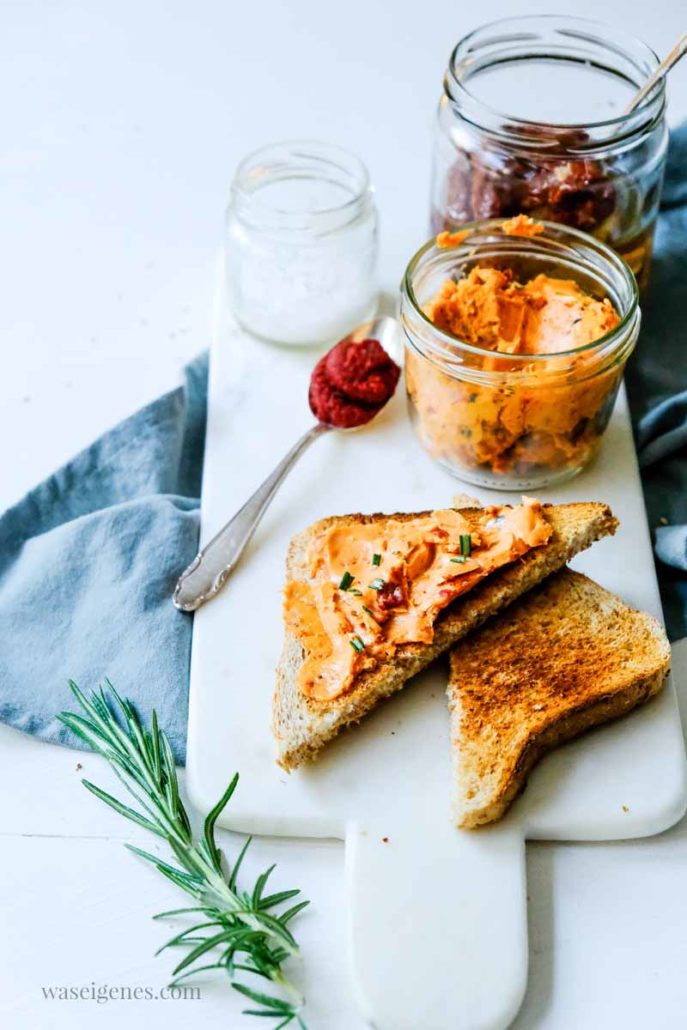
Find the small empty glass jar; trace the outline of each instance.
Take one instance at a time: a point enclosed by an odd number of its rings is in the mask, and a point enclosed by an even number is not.
[[[238,167],[232,185],[227,218],[226,261],[228,289],[236,319],[247,330],[270,341],[293,345],[318,345],[336,341],[372,315],[376,306],[377,215],[368,173],[360,159],[339,147],[319,142],[293,141],[268,146],[251,154]]]

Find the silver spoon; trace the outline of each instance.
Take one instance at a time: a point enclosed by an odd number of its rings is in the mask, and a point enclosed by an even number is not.
[[[336,428],[323,422],[317,422],[296,443],[262,484],[229,521],[198,554],[179,578],[173,596],[173,604],[181,611],[192,612],[213,597],[221,590],[250,540],[283,480],[301,456],[315,439]],[[370,338],[378,340],[384,349],[393,357],[396,351],[395,342],[397,323],[392,317],[382,317],[359,326],[344,339],[356,341]]]
[[[639,106],[652,90],[658,81],[664,78],[667,73],[687,52],[687,32],[679,38],[675,45],[636,94],[624,112],[625,115],[629,115]]]

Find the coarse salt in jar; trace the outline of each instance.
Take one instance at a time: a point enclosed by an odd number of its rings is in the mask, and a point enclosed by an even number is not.
[[[463,481],[489,488],[506,490],[535,489],[573,477],[589,463],[598,450],[611,415],[627,359],[635,346],[640,324],[637,283],[628,265],[608,247],[584,233],[551,223],[538,223],[534,235],[513,235],[510,224],[492,220],[467,226],[445,245],[441,237],[426,244],[409,263],[402,287],[400,315],[405,338],[405,373],[411,419],[422,446],[438,462]]]
[[[242,327],[264,339],[288,345],[320,345],[337,340],[373,314],[376,306],[377,215],[368,173],[359,158],[339,147],[319,142],[294,141],[266,146],[247,157],[238,167],[232,184],[227,219],[226,256],[227,284],[235,317]]]

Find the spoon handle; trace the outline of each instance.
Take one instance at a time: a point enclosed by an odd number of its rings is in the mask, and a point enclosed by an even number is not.
[[[636,94],[623,114],[629,115],[640,105],[659,80],[663,78],[667,73],[687,52],[687,33],[684,33],[672,49],[661,62],[644,85]]]
[[[187,612],[194,611],[220,591],[254,533],[257,527],[283,480],[299,458],[314,440],[332,427],[319,422],[304,434],[262,484],[232,518],[198,554],[179,578],[173,596],[173,603],[179,610]]]

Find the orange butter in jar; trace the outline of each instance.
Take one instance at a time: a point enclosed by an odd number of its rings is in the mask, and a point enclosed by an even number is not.
[[[402,287],[401,318],[404,331],[406,380],[411,418],[420,441],[431,456],[463,480],[481,486],[507,490],[532,489],[573,477],[587,465],[598,449],[612,412],[626,362],[636,343],[640,321],[636,280],[626,263],[607,246],[581,232],[550,223],[535,223],[523,217],[508,221],[494,220],[471,224],[455,234],[442,234],[422,248],[409,263]]]

